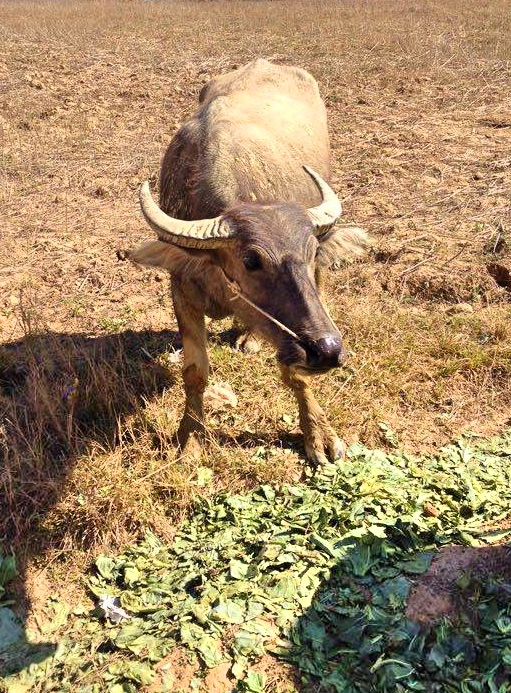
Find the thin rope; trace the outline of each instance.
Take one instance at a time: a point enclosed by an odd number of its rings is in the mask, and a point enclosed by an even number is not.
[[[233,301],[239,298],[246,302],[248,304],[254,309],[263,315],[282,330],[298,341],[300,341],[298,335],[282,323],[254,303],[243,294],[238,284],[229,278],[224,274],[225,279],[230,289],[235,295],[229,301]]]

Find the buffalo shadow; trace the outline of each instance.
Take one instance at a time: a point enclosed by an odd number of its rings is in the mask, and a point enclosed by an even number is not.
[[[112,450],[118,441],[119,429],[118,422],[142,406],[144,401],[162,393],[173,381],[168,370],[157,363],[149,354],[161,352],[164,345],[179,346],[179,334],[174,331],[130,331],[97,337],[47,331],[29,334],[22,339],[0,345],[0,546],[4,555],[15,554],[18,564],[18,578],[12,582],[16,614],[24,625],[30,604],[25,579],[26,568],[32,558],[43,556],[47,550],[60,545],[66,532],[66,526],[49,531],[44,525],[45,518],[61,497],[77,458],[96,445]],[[0,644],[0,673],[13,675],[31,663],[41,661],[55,651],[56,643],[30,643],[25,634],[15,645],[3,651]],[[4,609],[1,615],[9,621],[11,614]]]

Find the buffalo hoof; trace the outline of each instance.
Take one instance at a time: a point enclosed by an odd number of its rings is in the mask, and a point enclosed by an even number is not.
[[[255,336],[251,332],[247,331],[241,333],[237,338],[235,344],[235,349],[241,351],[246,354],[254,354],[259,352],[261,348],[259,342]]]
[[[205,429],[203,425],[192,418],[185,415],[182,420],[177,433],[177,444],[180,451],[180,457],[186,457],[197,460],[201,458],[206,440]]]
[[[180,446],[180,452],[179,459],[186,458],[190,460],[198,461],[202,459],[204,452],[204,440],[203,436],[198,436],[195,432],[189,435],[184,446]]]
[[[309,463],[313,466],[321,466],[326,464],[330,461],[335,461],[344,460],[346,448],[344,442],[340,440],[334,431],[329,427],[311,431],[308,435],[304,435],[304,443],[306,456]]]

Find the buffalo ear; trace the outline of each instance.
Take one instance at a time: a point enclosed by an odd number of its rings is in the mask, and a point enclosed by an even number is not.
[[[322,236],[318,237],[319,245],[317,253],[317,262],[319,266],[326,267],[337,266],[352,259],[363,256],[370,249],[370,240],[366,232],[362,229],[358,227],[348,226],[344,226],[331,230]]]
[[[158,267],[171,272],[181,273],[198,269],[202,265],[203,266],[214,263],[214,251],[187,249],[157,240],[147,242],[132,251],[128,252],[128,258],[133,262],[147,266]]]

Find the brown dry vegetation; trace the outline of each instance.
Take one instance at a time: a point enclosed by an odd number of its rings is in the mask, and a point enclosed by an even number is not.
[[[511,18],[508,1],[451,0],[445,1],[371,0],[328,2],[291,0],[280,2],[0,2],[1,255],[0,260],[0,442],[4,459],[0,473],[0,530],[23,555],[44,550],[42,565],[62,552],[67,570],[89,548],[120,546],[146,525],[169,537],[197,489],[197,462],[177,459],[171,438],[179,419],[183,398],[178,365],[168,358],[178,339],[165,276],[116,261],[116,249],[130,247],[149,235],[136,208],[137,191],[142,180],[156,176],[163,151],[179,123],[193,111],[201,87],[211,76],[259,56],[304,67],[316,76],[328,107],[333,153],[333,184],[344,200],[345,219],[368,228],[377,246],[366,262],[341,268],[331,277],[328,302],[353,354],[348,368],[318,380],[317,391],[336,428],[350,441],[385,444],[379,424],[386,421],[409,450],[428,450],[467,429],[493,434],[509,422],[511,357],[509,270],[511,263]],[[200,464],[214,469],[213,489],[238,489],[263,481],[296,478],[303,463],[292,396],[279,385],[270,348],[248,358],[229,349],[228,323],[211,325],[212,381],[230,382],[240,399],[238,409],[209,414],[214,441]]]

